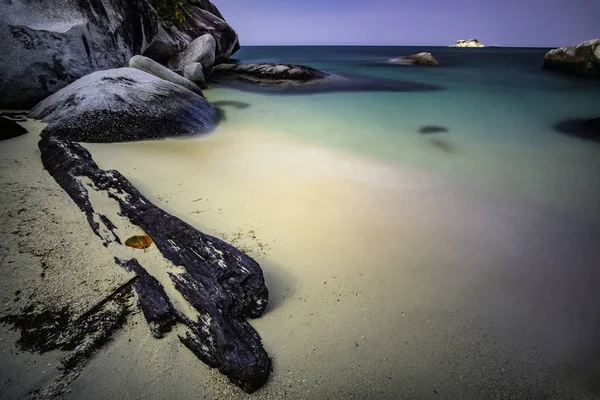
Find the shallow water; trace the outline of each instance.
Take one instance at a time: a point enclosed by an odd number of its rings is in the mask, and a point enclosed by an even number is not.
[[[542,70],[541,65],[546,49],[506,48],[462,49],[438,47],[246,47],[235,55],[242,62],[282,62],[307,64],[330,72],[400,80],[434,85],[444,88],[439,91],[334,93],[287,96],[233,92],[226,89],[210,89],[209,97],[247,101],[251,107],[241,110],[226,108],[228,117],[263,124],[324,144],[345,149],[362,155],[446,174],[498,195],[583,213],[586,218],[600,217],[600,180],[596,178],[600,167],[600,144],[561,134],[553,126],[565,120],[600,117],[600,82],[570,77]],[[429,50],[442,64],[437,67],[386,65],[387,59]],[[428,126],[445,128],[448,132],[432,135],[419,134],[420,129]]]

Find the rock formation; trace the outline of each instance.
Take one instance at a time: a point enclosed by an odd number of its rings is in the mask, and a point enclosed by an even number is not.
[[[427,52],[422,52],[416,54],[395,58],[388,61],[393,64],[408,65],[414,64],[423,65],[439,65],[439,62],[435,59],[431,53]]]
[[[3,56],[0,71],[0,108],[29,108],[44,98],[83,76],[94,71],[124,66],[133,55],[144,51],[158,32],[158,16],[146,0],[35,0],[0,1],[0,52]]]
[[[174,136],[182,136],[198,134],[211,130],[217,122],[217,109],[205,99],[192,91],[134,68],[121,68],[95,72],[78,80],[36,105],[29,115],[33,118],[40,119],[50,124],[43,131],[42,136],[53,135],[72,140],[87,142],[115,142],[156,139]]]
[[[457,40],[456,44],[449,47],[467,47],[471,48],[478,47],[484,47],[484,44],[480,42],[476,39],[472,39],[468,40]]]
[[[165,67],[153,60],[144,56],[136,55],[129,60],[129,67],[138,69],[153,75],[159,78],[181,86],[203,96],[203,94],[200,87],[187,78],[180,75]]]
[[[549,69],[575,74],[582,76],[594,78],[600,78],[600,39],[592,39],[584,42],[578,45],[554,49],[550,51],[545,55],[544,60],[543,67]]]
[[[196,62],[202,64],[203,68],[211,68],[215,62],[216,48],[216,42],[214,38],[211,34],[205,34],[195,39],[186,46],[186,48],[178,54],[169,59],[168,66],[174,70],[183,70],[185,66],[189,65]]]
[[[166,23],[161,23],[157,37],[143,55],[151,58],[161,63],[165,63],[171,58],[182,51],[195,39],[207,34],[212,35],[216,41],[215,58],[215,63],[220,63],[225,61],[235,52],[239,49],[238,36],[234,30],[225,20],[217,8],[208,0],[189,0],[191,11],[185,22],[177,26],[173,26]]]
[[[307,94],[319,92],[346,91],[418,91],[439,90],[440,88],[436,86],[411,82],[359,76],[342,76],[328,73],[311,67],[299,65],[266,63],[264,64],[220,64],[211,69],[208,74],[209,79],[215,83],[233,87],[243,90],[271,93],[284,93]]]
[[[197,85],[202,88],[206,88],[206,82],[204,74],[204,69],[201,64],[196,62],[197,63],[192,63],[184,67],[183,72],[184,77]]]

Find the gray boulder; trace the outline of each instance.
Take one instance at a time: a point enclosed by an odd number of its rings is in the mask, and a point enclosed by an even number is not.
[[[415,54],[401,57],[390,60],[390,63],[396,64],[407,65],[415,64],[422,65],[439,65],[439,62],[435,59],[431,53],[427,52],[422,52]]]
[[[49,124],[42,132],[42,136],[58,136],[75,141],[104,143],[156,139],[177,136],[188,136],[210,131],[217,122],[217,109],[204,98],[187,89],[134,68],[121,68],[95,72],[78,80],[37,104],[30,113],[31,118],[41,119]]]
[[[244,81],[254,83],[263,83],[281,85],[299,85],[311,82],[326,80],[329,78],[335,79],[335,76],[311,67],[299,65],[283,64],[266,63],[264,64],[221,64],[216,66],[210,70],[210,78],[217,81],[228,80],[233,80]]]
[[[0,5],[0,52],[3,56],[0,71],[0,108],[28,108],[77,79],[94,71],[124,66],[133,55],[143,53],[158,32],[158,16],[146,0],[1,0]]]
[[[549,69],[570,73],[593,78],[600,78],[600,39],[592,39],[584,42],[578,45],[574,46],[559,48],[551,50],[545,55],[544,60],[543,67]]]
[[[150,46],[143,54],[161,63],[165,63],[171,58],[182,51],[195,39],[205,34],[211,34],[216,41],[215,63],[221,63],[225,61],[240,48],[237,34],[234,30],[225,20],[217,8],[209,0],[188,0],[191,9],[190,14],[184,23],[176,26],[161,23],[158,34]]]
[[[181,86],[203,96],[202,90],[193,82],[185,77],[183,77],[154,61],[149,58],[140,55],[136,55],[129,60],[129,67],[138,69],[153,75],[157,77]]]
[[[203,70],[202,64],[196,62],[188,65],[184,67],[183,72],[184,77],[202,88],[206,88],[206,82]]]
[[[183,70],[184,67],[194,62],[198,62],[202,64],[203,68],[210,68],[215,63],[216,42],[213,36],[209,34],[205,34],[195,39],[181,52],[170,59],[167,66],[173,70]]]

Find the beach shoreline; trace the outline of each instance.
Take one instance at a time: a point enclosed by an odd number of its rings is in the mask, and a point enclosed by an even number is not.
[[[427,172],[378,163],[262,128],[224,122],[214,133],[198,138],[115,144],[84,144],[102,169],[118,169],[151,201],[201,230],[225,240],[249,253],[261,264],[271,296],[265,315],[252,321],[274,363],[273,374],[265,387],[249,397],[228,383],[216,370],[211,370],[179,344],[175,331],[156,341],[138,313],[92,359],[72,385],[66,398],[109,398],[117,396],[151,398],[183,397],[226,398],[325,398],[336,392],[339,398],[392,397],[430,398],[437,394],[446,398],[475,397],[532,398],[548,392],[584,398],[591,394],[590,365],[585,356],[594,346],[588,334],[595,331],[592,259],[597,255],[594,241],[575,243],[560,240],[568,236],[573,240],[598,231],[597,225],[581,226],[581,221],[468,190],[451,180]],[[33,210],[6,212],[5,220],[22,227],[28,212],[35,212],[27,236],[4,232],[3,243],[13,243],[4,252],[33,258],[12,261],[4,257],[1,270],[13,272],[3,283],[3,312],[12,312],[28,302],[26,295],[33,292],[37,301],[57,304],[76,303],[82,310],[129,277],[112,261],[113,249],[102,246],[77,207],[42,168],[37,147],[38,122],[26,122],[29,134],[3,143],[2,161],[7,167],[27,157],[10,176],[2,174],[7,183],[36,181],[38,186],[22,189],[20,201],[27,198]],[[2,350],[9,360],[2,392],[12,397],[39,386],[52,372],[58,354],[34,355],[14,351],[15,334],[3,326]],[[39,281],[41,258],[60,236],[60,252],[49,252],[45,279]],[[564,260],[580,260],[577,274],[563,269]],[[578,325],[582,331],[576,340],[567,336],[564,328]],[[555,300],[555,293],[570,293],[569,302]],[[24,366],[34,362],[52,364],[45,369]],[[52,207],[54,214],[35,208],[36,203]],[[28,270],[10,268],[16,262],[31,266]],[[13,302],[13,287],[24,294]],[[148,259],[160,260],[160,254],[148,253]],[[34,256],[19,251],[29,245]],[[19,191],[11,189],[3,194],[9,196]],[[40,238],[30,246],[30,236]]]

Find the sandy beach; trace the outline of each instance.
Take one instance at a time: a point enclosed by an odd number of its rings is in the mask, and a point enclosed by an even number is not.
[[[546,209],[473,191],[445,177],[401,166],[380,163],[321,146],[266,128],[233,121],[200,138],[117,144],[85,144],[101,168],[119,170],[151,201],[206,233],[219,237],[250,254],[261,264],[270,293],[269,305],[263,317],[252,321],[273,361],[273,372],[266,386],[252,395],[245,394],[183,347],[173,331],[160,341],[152,337],[140,313],[135,314],[93,358],[69,387],[67,398],[135,398],[146,399],[189,398],[221,399],[226,398],[357,399],[372,398],[449,399],[472,398],[532,399],[598,398],[598,300],[600,226],[559,210]],[[130,277],[111,261],[117,251],[143,259],[155,275],[168,267],[155,247],[145,251],[102,246],[83,215],[41,166],[36,138],[43,125],[32,121],[24,123],[31,133],[0,144],[2,192],[2,313],[11,313],[32,302],[61,305],[70,304],[83,311]],[[18,335],[3,324],[0,328],[2,359],[1,398],[17,398],[48,383],[56,375],[57,351],[40,355],[17,351],[14,345]]]

